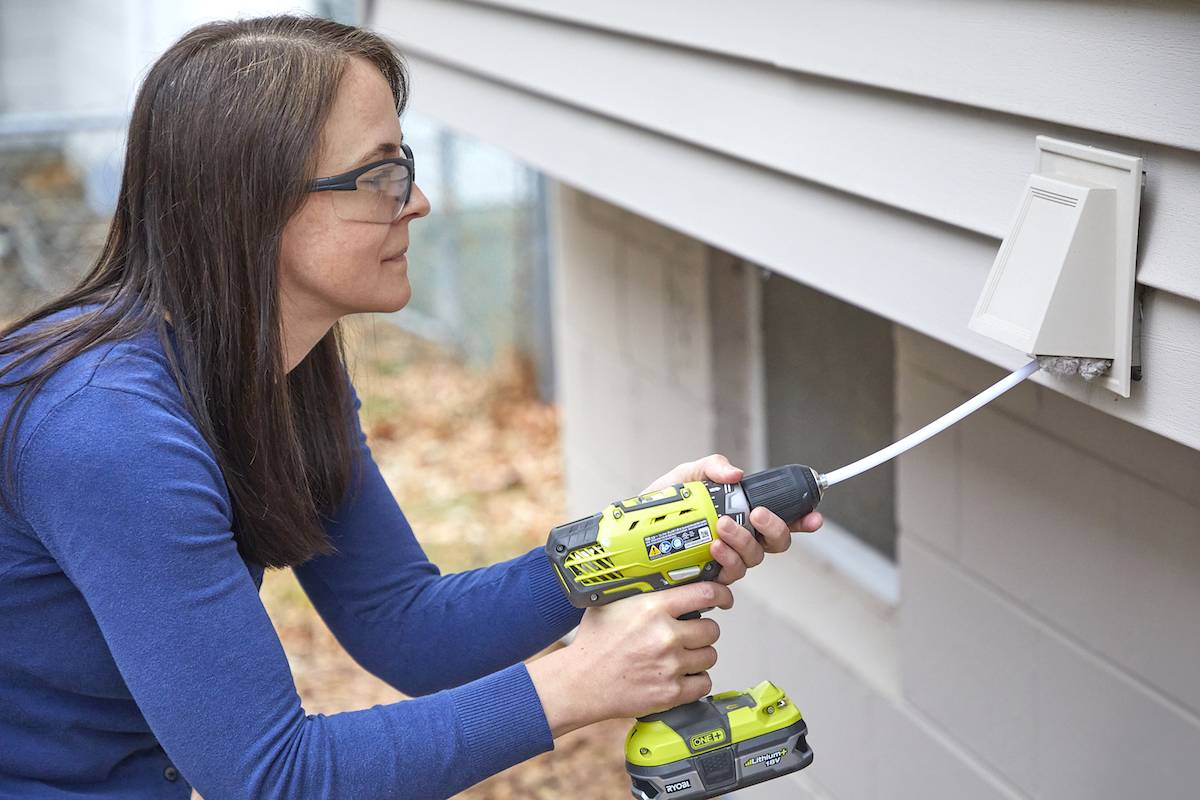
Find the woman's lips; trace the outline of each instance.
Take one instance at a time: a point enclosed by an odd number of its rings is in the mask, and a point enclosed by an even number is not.
[[[406,259],[406,249],[385,258],[384,261],[400,261]]]

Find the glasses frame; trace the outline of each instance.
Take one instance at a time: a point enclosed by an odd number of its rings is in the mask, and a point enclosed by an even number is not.
[[[415,164],[410,147],[406,144],[399,145],[406,158],[391,158],[379,160],[347,172],[337,175],[314,180],[308,191],[311,193],[323,191],[353,191],[358,190],[357,179],[367,172],[386,164],[393,164],[405,166],[409,172],[409,181],[401,212],[410,200],[412,189],[415,184]]]

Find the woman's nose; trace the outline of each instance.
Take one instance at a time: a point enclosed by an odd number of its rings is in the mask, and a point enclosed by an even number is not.
[[[414,182],[408,202],[405,205],[398,220],[409,219],[423,217],[430,213],[431,207],[428,199],[420,189],[418,185]]]

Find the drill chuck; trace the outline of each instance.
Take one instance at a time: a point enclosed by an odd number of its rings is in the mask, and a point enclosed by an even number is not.
[[[821,490],[816,472],[810,467],[798,465],[786,465],[745,476],[740,484],[745,491],[750,508],[764,506],[790,524],[814,510],[821,497]]]

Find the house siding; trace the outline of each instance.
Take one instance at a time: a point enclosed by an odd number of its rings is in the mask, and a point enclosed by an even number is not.
[[[1196,8],[1182,0],[1082,4],[1066,0],[809,0],[800,4],[765,0],[735,4],[686,0],[614,0],[601,4],[580,0],[491,0],[485,4],[640,39],[759,62],[789,70],[1020,115],[1195,149],[1200,142],[1197,120],[1200,98],[1185,96],[1200,74],[1200,43],[1194,35]],[[1155,101],[1163,92],[1173,92],[1177,102],[1168,108]]]
[[[410,52],[415,76],[414,109],[501,146],[558,179],[672,228],[1011,370],[1023,356],[965,328],[1034,162],[1034,136],[1045,134],[1141,156],[1146,169],[1138,275],[1144,291],[1143,380],[1126,401],[1078,382],[1052,381],[1057,391],[1192,447],[1200,447],[1200,349],[1178,344],[1200,341],[1200,226],[1200,158],[1187,124],[1200,125],[1200,113],[1185,113],[1177,135],[1131,138],[1128,125],[1091,126],[1091,117],[1056,112],[1060,92],[1038,91],[1038,107],[1013,106],[981,96],[975,105],[948,89],[886,80],[900,55],[865,61],[880,69],[879,81],[855,81],[839,70],[809,71],[657,37],[649,29],[631,36],[569,15],[580,6],[564,3],[557,16],[452,0],[395,0],[379,4],[378,25]],[[1065,33],[1075,12],[1082,30],[1095,30],[1093,62],[1122,62],[1126,83],[1138,87],[1140,113],[1165,105],[1188,109],[1196,103],[1187,81],[1200,59],[1175,30],[1200,31],[1200,9],[1184,3],[1129,15],[1106,29],[1092,4],[1055,4],[1057,32],[1070,45],[1038,67],[1087,95],[1117,91],[1099,78],[1115,75],[1110,65],[1086,75],[1061,59],[1077,44]],[[996,3],[940,3],[941,15],[932,21],[912,10],[922,4],[897,3],[933,28],[922,36],[950,40],[963,23],[960,15],[979,12],[981,29],[1009,36]],[[1025,69],[1021,49],[990,64],[997,75]],[[1147,40],[1161,42],[1156,66],[1144,65]],[[1013,13],[1039,14],[1028,4],[1013,4]],[[942,50],[930,47],[921,58],[945,59]],[[692,15],[721,14],[705,4]],[[825,35],[843,35],[836,24]]]

